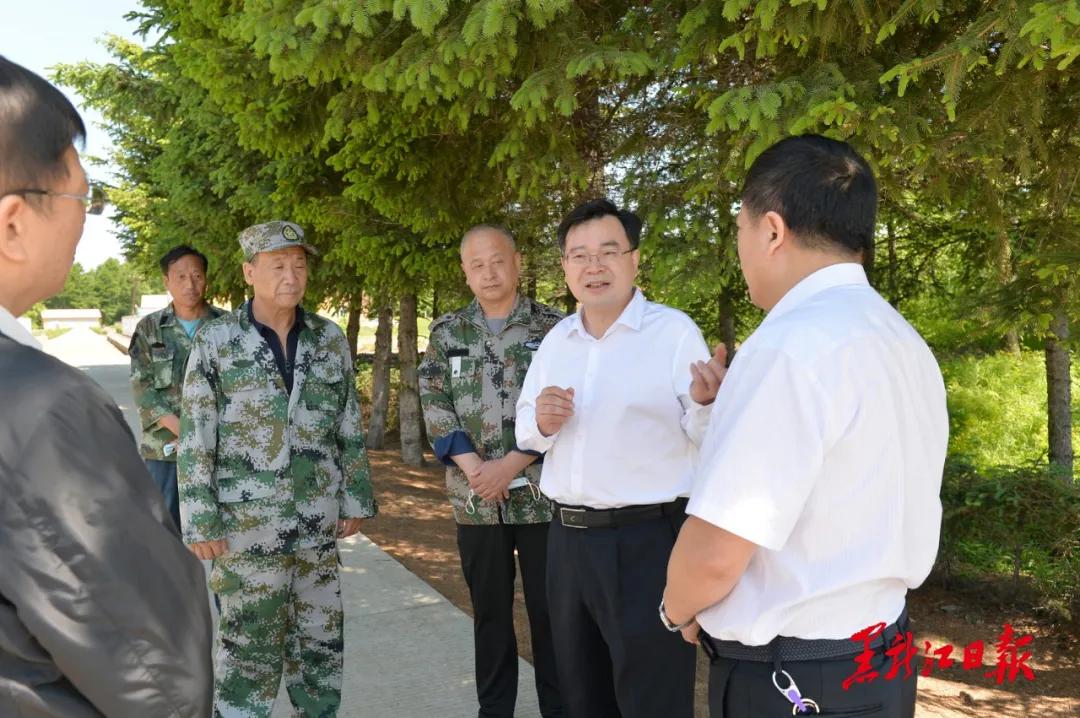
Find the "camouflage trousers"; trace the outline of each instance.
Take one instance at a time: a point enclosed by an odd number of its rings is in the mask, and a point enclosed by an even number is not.
[[[314,549],[301,549],[292,554],[265,556],[242,553],[226,555],[214,561],[209,587],[220,597],[220,640],[215,666],[215,715],[224,718],[269,718],[284,673],[288,696],[302,718],[331,718],[338,713],[342,680],[343,618],[336,543]]]

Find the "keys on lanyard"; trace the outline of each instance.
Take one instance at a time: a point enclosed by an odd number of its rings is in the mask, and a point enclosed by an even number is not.
[[[785,677],[788,684],[786,688],[782,687],[778,680],[778,672],[774,671],[772,674],[772,680],[776,688],[792,705],[792,715],[811,713],[820,713],[820,709],[814,700],[802,696],[800,690],[791,675],[785,670],[780,670],[779,674]]]

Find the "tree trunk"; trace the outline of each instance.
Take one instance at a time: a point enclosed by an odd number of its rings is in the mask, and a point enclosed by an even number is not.
[[[531,244],[524,248],[525,261],[523,274],[525,279],[526,295],[531,299],[536,301],[537,281],[537,270],[535,257],[537,256],[536,248]]]
[[[718,295],[718,327],[720,338],[726,348],[729,361],[734,357],[736,336],[735,335],[735,322],[734,309],[727,288],[722,288]]]
[[[997,277],[999,285],[1004,286],[1014,278],[1011,244],[1008,233],[1002,228],[998,233],[994,248]],[[1007,329],[1003,341],[1005,350],[1015,355],[1020,355],[1020,348],[1019,333],[1016,327],[1012,326]]]
[[[574,313],[577,309],[577,301],[576,299],[568,287],[567,286],[563,299],[565,311],[567,315]]]
[[[402,461],[408,465],[423,466],[423,452],[421,426],[422,418],[418,384],[417,313],[417,298],[414,292],[401,297],[398,327],[398,348],[400,375],[398,400],[401,453]]]
[[[1064,306],[1064,302],[1060,302],[1055,310],[1045,342],[1045,359],[1047,380],[1048,408],[1049,460],[1052,468],[1060,472],[1069,484],[1073,479],[1073,463],[1074,457],[1072,439],[1070,354],[1067,342],[1069,337],[1068,319]]]
[[[360,325],[360,321],[362,316],[362,305],[363,297],[362,293],[358,293],[356,300],[350,304],[348,315],[346,331],[346,336],[349,347],[352,362],[355,368],[357,356],[357,348]]]
[[[391,303],[387,300],[379,308],[373,367],[372,404],[371,415],[367,438],[367,447],[374,449],[382,449],[385,443],[386,425],[390,392],[390,364],[393,312]]]
[[[899,293],[897,272],[898,268],[898,261],[896,249],[895,227],[891,218],[886,222],[887,256],[888,266],[887,270],[888,280],[888,301],[896,309],[899,303]]]

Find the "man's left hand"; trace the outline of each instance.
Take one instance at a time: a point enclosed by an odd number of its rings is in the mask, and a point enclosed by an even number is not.
[[[337,538],[345,538],[354,535],[360,531],[363,518],[352,518],[350,519],[339,519],[337,522]]]
[[[725,344],[721,342],[716,347],[713,355],[708,362],[697,361],[690,365],[692,380],[690,388],[690,397],[697,403],[703,405],[711,404],[715,398],[726,373],[727,350]]]
[[[472,472],[467,475],[470,486],[477,496],[486,501],[496,501],[502,499],[509,499],[509,485],[517,473],[501,459],[497,459],[484,462]]]

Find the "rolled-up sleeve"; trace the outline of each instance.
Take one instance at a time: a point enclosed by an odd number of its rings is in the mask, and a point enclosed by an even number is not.
[[[445,350],[437,332],[433,332],[418,371],[422,407],[428,437],[436,458],[448,466],[454,463],[451,457],[476,451],[475,445],[465,430],[457,413],[453,398],[448,388],[450,384],[450,369]]]

